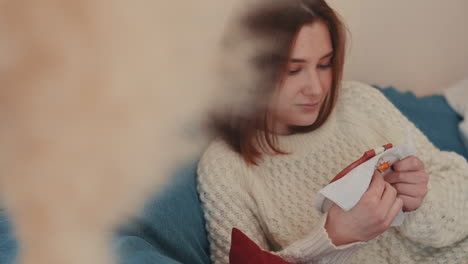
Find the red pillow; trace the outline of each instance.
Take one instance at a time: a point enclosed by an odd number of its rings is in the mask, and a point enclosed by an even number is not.
[[[231,247],[229,256],[230,264],[291,264],[280,257],[263,250],[254,242],[238,229],[234,228],[232,230],[231,243]]]

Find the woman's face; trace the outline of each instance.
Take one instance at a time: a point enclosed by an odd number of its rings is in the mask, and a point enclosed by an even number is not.
[[[332,65],[333,49],[328,28],[322,21],[314,22],[316,23],[304,25],[299,32],[295,43],[292,49],[291,57],[288,64],[283,82],[279,88],[275,91],[272,104],[273,108],[272,112],[276,120],[276,124],[272,129],[274,133],[281,134],[290,134],[289,126],[308,126],[313,124],[316,120],[321,106],[332,85]]]

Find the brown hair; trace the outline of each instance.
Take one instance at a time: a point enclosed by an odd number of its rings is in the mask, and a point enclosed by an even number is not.
[[[339,18],[324,0],[287,0],[280,3],[268,3],[249,10],[246,15],[241,17],[239,22],[242,29],[255,38],[265,40],[269,45],[248,60],[259,77],[255,81],[254,105],[248,110],[248,114],[241,115],[233,114],[214,116],[213,126],[216,135],[220,135],[234,151],[238,152],[249,165],[258,165],[257,161],[261,158],[263,152],[269,152],[275,154],[288,154],[277,147],[277,136],[268,131],[268,110],[265,104],[265,99],[269,100],[274,89],[282,80],[285,74],[288,61],[298,33],[302,26],[320,21],[324,22],[328,27],[330,33],[333,50],[332,66],[333,74],[332,86],[320,110],[316,121],[311,126],[291,127],[292,133],[305,133],[315,130],[325,123],[332,111],[337,101],[338,91],[342,76],[345,52],[345,29]],[[229,45],[236,45],[232,41]]]

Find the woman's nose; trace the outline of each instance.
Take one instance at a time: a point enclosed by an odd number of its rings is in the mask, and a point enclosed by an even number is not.
[[[303,86],[302,93],[307,96],[316,96],[321,94],[322,93],[322,89],[320,80],[319,76],[316,71],[311,71],[307,74],[307,78],[304,81]]]

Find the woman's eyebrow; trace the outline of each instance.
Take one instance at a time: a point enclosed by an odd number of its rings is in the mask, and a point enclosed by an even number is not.
[[[331,57],[334,53],[334,51],[329,52],[327,55],[326,55],[321,58],[320,60],[322,60],[326,58]]]
[[[307,61],[304,59],[296,58],[292,58],[291,57],[290,62],[295,63],[303,63]],[[330,51],[330,52],[326,54],[326,55],[319,59],[322,60],[326,58],[330,57],[334,55],[334,51]]]
[[[304,59],[292,58],[291,57],[290,62],[297,63],[302,63],[307,61]]]

